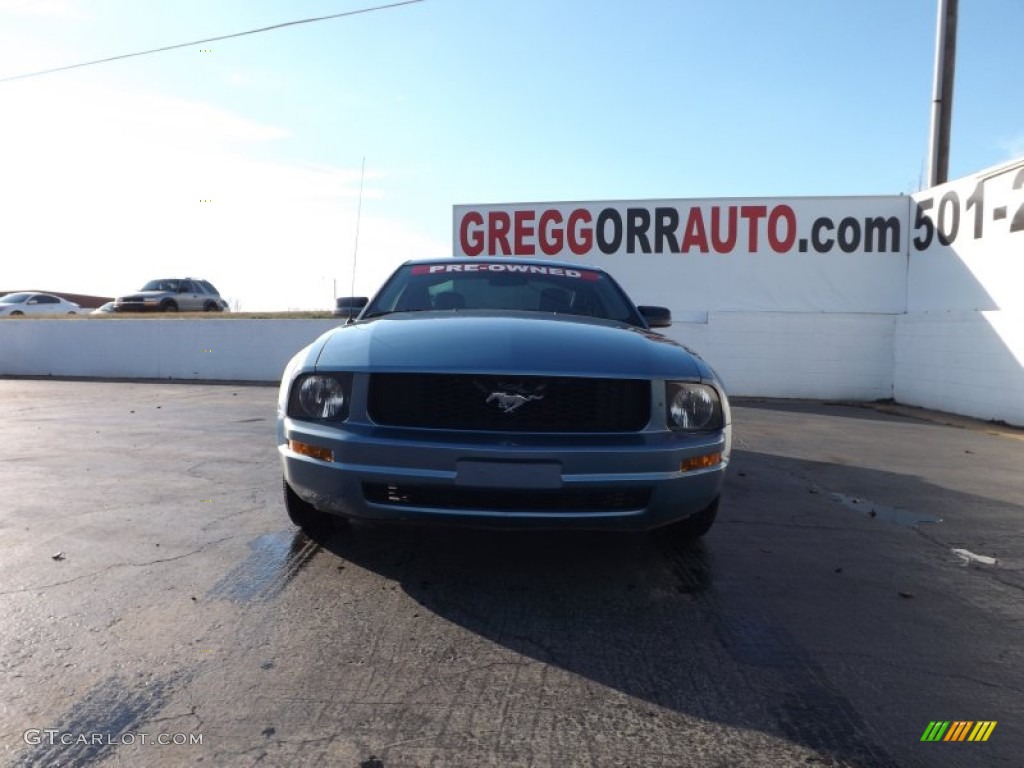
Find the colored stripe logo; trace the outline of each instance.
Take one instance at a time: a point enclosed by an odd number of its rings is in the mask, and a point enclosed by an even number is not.
[[[988,740],[997,724],[997,721],[931,721],[922,735],[920,741],[925,742],[949,741],[958,742],[968,741],[975,742],[983,742]]]

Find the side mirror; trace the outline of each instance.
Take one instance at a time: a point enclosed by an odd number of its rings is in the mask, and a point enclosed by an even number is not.
[[[651,328],[670,327],[672,323],[671,313],[668,308],[656,306],[638,306],[637,308],[641,315],[646,321]]]
[[[336,299],[336,307],[333,312],[333,316],[350,320],[357,316],[368,303],[369,299],[366,297],[344,297]]]
[[[34,305],[39,304],[38,299],[32,298],[34,299],[29,299],[26,303],[29,305]]]

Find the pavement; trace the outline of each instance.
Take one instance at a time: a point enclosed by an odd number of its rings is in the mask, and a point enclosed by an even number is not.
[[[0,764],[15,766],[340,766],[350,768],[648,766],[1020,766],[1024,747],[1024,533],[1024,443],[1014,431],[847,404],[747,400],[734,404],[735,449],[719,520],[702,543],[682,547],[653,534],[514,532],[362,524],[317,541],[293,529],[284,513],[273,430],[276,389],[258,386],[0,379]],[[997,722],[986,742],[920,741],[932,721]]]

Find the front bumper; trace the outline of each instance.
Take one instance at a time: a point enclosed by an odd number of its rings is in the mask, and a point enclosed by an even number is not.
[[[666,432],[646,432],[623,435],[525,435],[384,428],[353,423],[342,429],[285,418],[278,423],[278,448],[286,481],[301,498],[324,512],[359,518],[453,522],[474,525],[635,530],[649,529],[684,519],[706,508],[720,495],[730,450],[730,430],[688,435]],[[294,452],[289,440],[332,451],[332,462]],[[684,460],[719,453],[722,460],[710,467],[681,471]]]
[[[128,302],[115,303],[114,311],[119,312],[160,312],[160,303],[149,303],[128,301]]]

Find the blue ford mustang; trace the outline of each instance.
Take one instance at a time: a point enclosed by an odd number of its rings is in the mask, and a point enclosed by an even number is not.
[[[590,266],[537,260],[446,259],[406,263],[396,270],[373,299],[343,299],[338,302],[350,321],[322,336],[291,359],[283,375],[278,402],[277,439],[283,469],[285,501],[291,521],[311,532],[355,518],[443,521],[479,525],[637,530],[659,527],[686,538],[704,535],[714,521],[731,448],[730,411],[726,393],[713,371],[699,356],[650,329],[670,325],[668,309],[636,306],[608,273]]]

